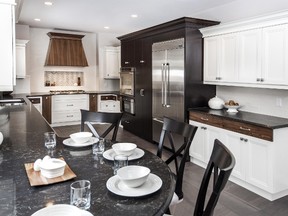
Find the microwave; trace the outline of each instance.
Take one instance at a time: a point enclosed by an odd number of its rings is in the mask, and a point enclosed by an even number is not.
[[[133,67],[122,67],[120,70],[120,93],[121,95],[125,95],[134,96],[135,92],[135,70],[137,70]]]

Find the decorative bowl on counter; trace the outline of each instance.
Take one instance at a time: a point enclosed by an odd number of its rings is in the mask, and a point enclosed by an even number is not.
[[[70,137],[74,142],[78,144],[82,144],[86,142],[92,137],[92,133],[90,132],[76,132],[78,133],[74,133],[70,135]]]
[[[227,108],[227,112],[232,113],[237,113],[239,108],[240,108],[240,105],[224,105],[225,108]]]
[[[133,166],[129,165],[131,166],[126,166],[121,168],[117,171],[117,175],[123,183],[129,187],[138,187],[145,183],[150,173],[150,169],[146,167],[142,166],[132,165]]]
[[[43,160],[41,164],[40,165],[41,175],[47,178],[53,178],[58,177],[63,175],[65,170],[66,162],[60,159],[51,158],[48,160]]]
[[[222,109],[224,104],[224,101],[220,98],[216,96],[212,98],[208,101],[209,108],[210,107],[212,109]]]

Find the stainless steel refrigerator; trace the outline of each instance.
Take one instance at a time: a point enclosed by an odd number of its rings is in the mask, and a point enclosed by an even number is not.
[[[152,109],[153,121],[153,141],[159,142],[161,132],[163,124],[163,116],[169,117],[176,120],[184,121],[184,38],[174,40],[155,43],[152,46],[152,90],[153,88],[152,97],[152,103],[153,111]],[[167,142],[163,145],[170,148]],[[174,141],[177,143],[182,142],[181,140]]]

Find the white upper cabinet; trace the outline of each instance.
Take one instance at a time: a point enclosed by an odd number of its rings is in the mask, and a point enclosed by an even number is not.
[[[16,40],[16,78],[25,78],[26,76],[26,45],[28,41],[29,40]]]
[[[0,91],[12,91],[13,87],[16,83],[15,74],[15,34],[14,11],[14,7],[15,1],[9,0],[11,1],[5,0],[7,1],[0,0],[0,16],[1,24],[0,45],[1,49],[0,50]]]
[[[120,47],[105,47],[105,63],[104,67],[105,73],[104,78],[107,79],[119,79],[120,63]]]
[[[265,17],[240,23],[226,24],[201,29],[204,39],[204,83],[209,84],[240,86],[269,88],[288,89],[288,63],[287,59],[288,55],[288,13],[282,13],[269,17]]]

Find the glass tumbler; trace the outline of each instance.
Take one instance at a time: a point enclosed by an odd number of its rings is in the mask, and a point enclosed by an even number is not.
[[[90,181],[86,180],[80,180],[73,182],[70,186],[70,204],[82,209],[86,210],[90,208],[91,196],[91,185]]]
[[[45,132],[44,135],[44,142],[45,146],[48,150],[53,149],[56,147],[56,136],[54,132]]]

